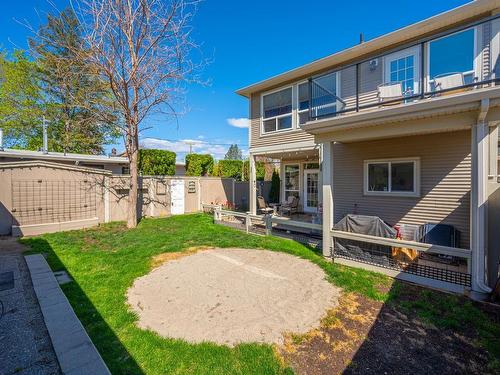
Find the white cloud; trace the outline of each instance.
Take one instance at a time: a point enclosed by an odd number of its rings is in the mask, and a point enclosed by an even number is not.
[[[220,140],[220,144],[207,142],[197,139],[198,140],[188,139],[173,141],[151,138],[145,138],[140,141],[141,148],[148,149],[160,149],[172,151],[177,154],[177,161],[184,161],[185,155],[189,153],[191,148],[193,153],[211,154],[216,159],[223,159],[229,147],[228,144],[239,143],[228,141]],[[248,153],[248,150],[242,147],[242,152],[245,157]]]
[[[249,119],[247,118],[228,118],[227,120],[228,124],[234,127],[241,128],[248,128],[249,126]]]

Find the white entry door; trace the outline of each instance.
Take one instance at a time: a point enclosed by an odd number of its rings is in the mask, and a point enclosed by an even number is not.
[[[319,194],[318,196],[319,188],[319,170],[315,169],[304,169],[304,212],[317,212],[319,201]]]
[[[171,214],[174,215],[184,214],[184,193],[185,195],[184,186],[184,180],[171,180]]]

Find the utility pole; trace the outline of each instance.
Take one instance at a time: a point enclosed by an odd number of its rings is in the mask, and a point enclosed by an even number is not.
[[[42,150],[44,154],[48,154],[48,139],[47,132],[48,124],[48,120],[43,116],[42,124],[43,132],[43,148]]]
[[[189,145],[189,154],[193,153],[192,152],[192,148],[195,143],[190,141],[186,141],[185,143]]]

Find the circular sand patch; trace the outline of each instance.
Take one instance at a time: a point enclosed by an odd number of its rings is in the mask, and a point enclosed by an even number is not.
[[[228,345],[233,345],[243,342],[282,343],[284,332],[305,333],[317,326],[327,310],[336,306],[340,290],[326,280],[323,270],[309,261],[287,254],[263,250],[231,249],[211,249],[167,262],[146,275],[137,279],[127,293],[129,303],[138,315],[140,327],[154,331],[165,337],[178,338],[195,343],[207,341]]]

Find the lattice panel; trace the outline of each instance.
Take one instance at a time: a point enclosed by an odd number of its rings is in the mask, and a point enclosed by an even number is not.
[[[446,256],[434,254],[427,254],[414,250],[407,250],[413,259],[409,259],[403,251],[398,248],[364,243],[365,242],[338,239],[334,239],[334,245],[331,250],[333,258],[342,258],[378,266],[424,277],[438,280],[460,285],[470,287],[471,283],[471,276],[468,271],[465,258]],[[339,242],[344,244],[339,247]]]
[[[63,180],[59,181],[41,180],[16,180],[12,182],[12,213],[18,225],[53,223],[85,219],[96,217],[96,188],[95,183],[85,180]]]

